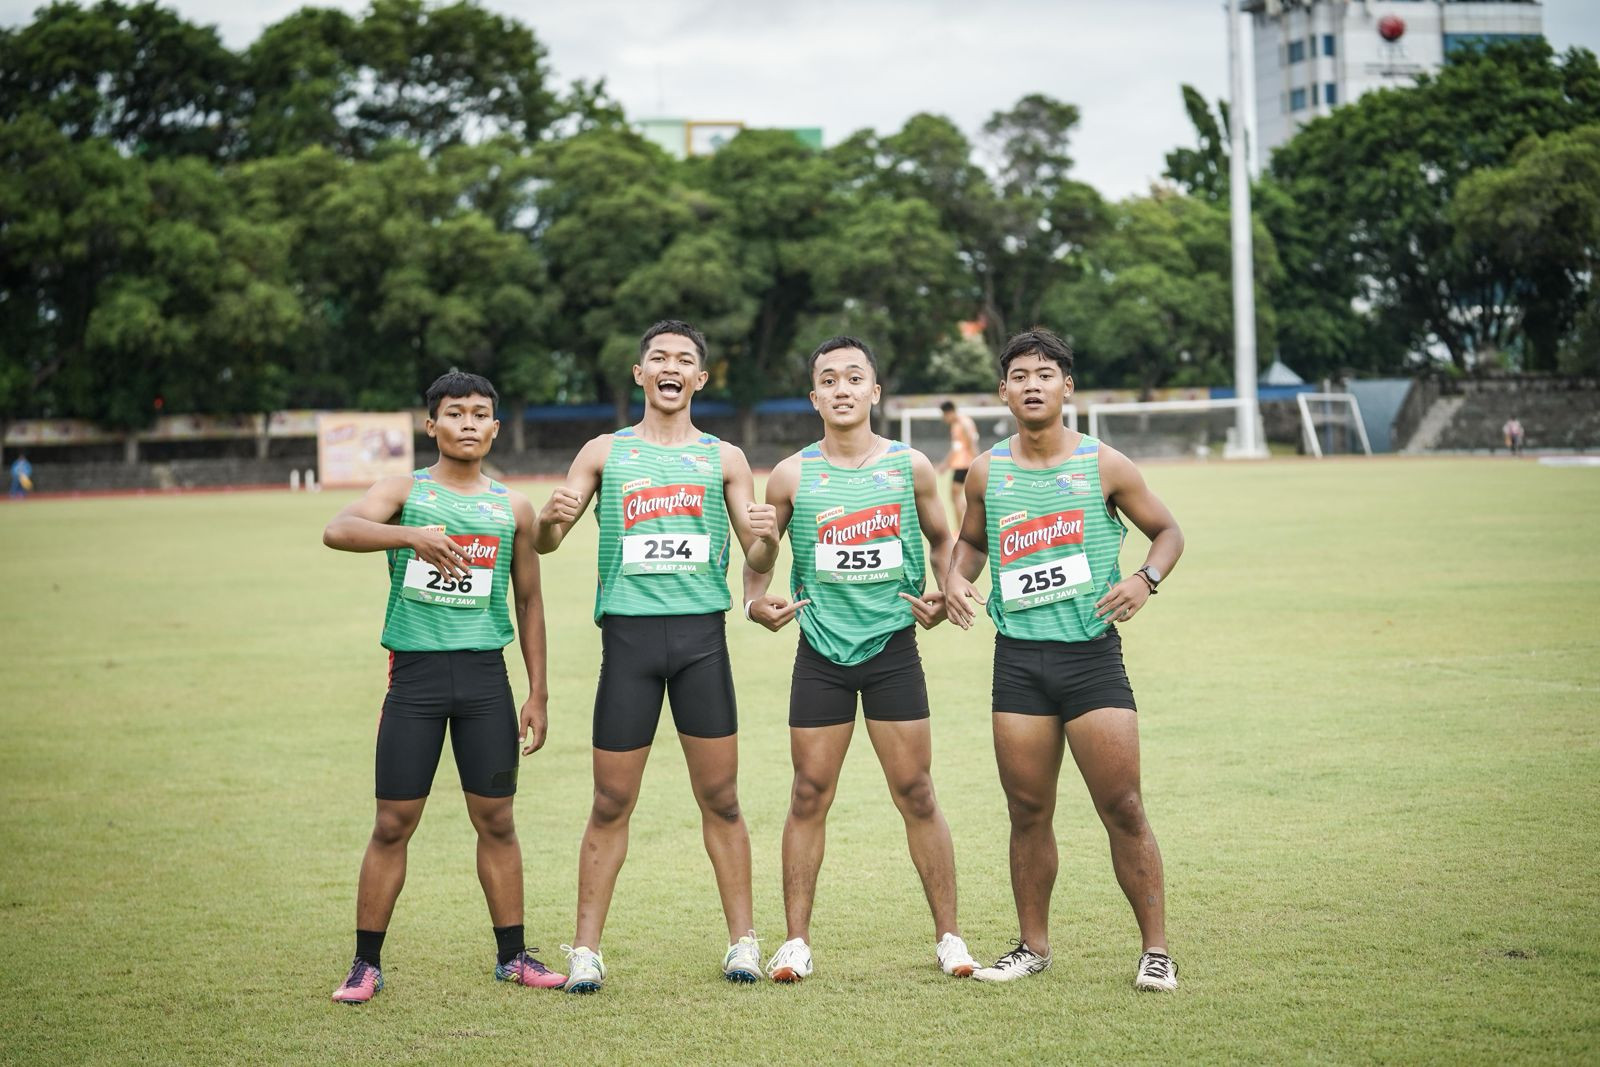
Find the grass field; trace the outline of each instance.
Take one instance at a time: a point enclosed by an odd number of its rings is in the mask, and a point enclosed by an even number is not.
[[[1111,875],[1103,833],[1071,768],[1063,779],[1052,972],[1006,988],[945,979],[933,966],[931,925],[871,748],[859,730],[831,821],[814,930],[818,975],[798,987],[731,988],[719,978],[723,927],[676,741],[665,725],[648,773],[604,946],[612,981],[588,999],[491,982],[492,944],[455,771],[446,755],[384,953],[388,990],[362,1010],[328,1004],[350,958],[356,870],[370,824],[372,739],[384,678],[381,557],[337,554],[320,546],[321,525],[351,494],[252,493],[30,502],[0,509],[0,1051],[3,1063],[313,1063],[1039,1061],[1591,1062],[1600,1058],[1600,472],[1505,461],[1383,460],[1155,466],[1146,473],[1183,523],[1189,548],[1163,593],[1124,633],[1143,734],[1146,804],[1166,855],[1171,943],[1184,983],[1170,998],[1132,992],[1137,932]],[[552,664],[550,744],[525,763],[518,812],[528,883],[527,931],[549,961],[572,935],[576,852],[589,801],[589,724],[599,638],[591,622],[593,525],[545,564]],[[979,957],[993,958],[1016,932],[1006,872],[1006,816],[988,741],[989,633],[942,627],[921,637],[934,697],[935,783],[954,833],[965,934]],[[787,795],[787,680],[795,636],[729,620],[741,711],[742,797],[754,844],[757,919],[769,950],[782,940],[779,839]]]

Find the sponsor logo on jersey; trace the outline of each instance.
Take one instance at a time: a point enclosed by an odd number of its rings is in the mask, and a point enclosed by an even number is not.
[[[817,492],[824,491],[828,488],[829,482],[829,472],[821,472],[811,485],[808,491]]]
[[[841,505],[833,508],[827,509],[818,513],[816,520],[817,525],[820,526],[844,514],[846,510]]]
[[[1073,495],[1087,494],[1090,490],[1086,472],[1071,472],[1058,475],[1054,481],[1060,494]]]
[[[651,485],[651,479],[647,477],[625,482],[621,487],[621,493],[625,496],[637,490]]]
[[[474,568],[493,569],[497,560],[500,541],[499,536],[468,534],[466,535],[452,535],[451,539],[460,546],[467,557],[468,566]]]
[[[1083,543],[1084,512],[1080,509],[1053,513],[1017,525],[1003,532],[1001,540],[1001,561],[1002,565],[1044,549],[1062,545]]]
[[[1013,490],[1015,486],[1015,475],[1009,472],[1004,475],[1003,483],[996,491],[999,493],[1004,493]]]
[[[639,522],[673,516],[702,516],[706,488],[699,485],[675,484],[654,488],[643,488],[624,496],[623,505],[624,529],[630,529]]]
[[[1028,517],[1028,512],[1024,510],[1011,513],[999,519],[999,527],[1003,529],[1018,522],[1025,521]]]
[[[880,538],[900,536],[900,504],[893,504],[860,510],[840,517],[819,528],[817,534],[818,542],[824,544],[859,544]]]
[[[680,455],[681,464],[685,468],[695,470],[707,470],[711,467],[709,457],[702,454],[687,455]]]

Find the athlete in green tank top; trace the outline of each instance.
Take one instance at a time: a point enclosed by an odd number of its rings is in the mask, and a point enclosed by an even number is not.
[[[934,626],[944,619],[945,594],[924,591],[924,536],[936,578],[946,571],[951,543],[933,466],[921,452],[874,434],[869,417],[880,396],[875,359],[866,343],[848,336],[825,340],[811,356],[812,403],[824,421],[823,439],[781,462],[767,481],[767,502],[775,508],[777,528],[788,530],[792,552],[791,600],[768,594],[771,574],[745,567],[746,617],[776,631],[798,617],[801,632],[791,684],[790,719],[794,783],[782,841],[787,939],[768,966],[775,981],[796,982],[811,974],[810,917],[822,858],[827,810],[854,730],[858,695],[889,788],[905,824],[909,847],[934,920],[935,959],[949,975],[969,976],[975,967],[956,922],[955,868],[950,833],[933,792],[927,690],[912,625]]]
[[[594,799],[580,852],[577,917],[567,990],[596,993],[606,977],[599,941],[627,844],[628,824],[656,730],[664,692],[668,694],[702,820],[705,841],[721,891],[730,943],[722,962],[724,976],[735,982],[754,981],[761,973],[753,924],[749,839],[737,800],[737,725],[722,617],[731,604],[726,576],[731,528],[751,566],[770,571],[778,548],[773,508],[754,502],[752,475],[742,450],[699,431],[691,421],[691,397],[707,383],[704,338],[688,323],[664,320],[645,331],[632,375],[645,394],[645,416],[637,425],[596,437],[585,445],[539,515],[538,552],[559,549],[591,502],[596,502],[599,536],[595,618],[602,631],[602,659],[594,712]]]
[[[965,483],[968,505],[946,583],[949,618],[967,630],[984,600],[973,584],[987,561],[991,571],[991,592],[985,606],[996,627],[992,719],[996,755],[1011,817],[1011,873],[1020,931],[1017,948],[974,975],[982,981],[1008,981],[1041,972],[1050,965],[1048,906],[1058,864],[1052,821],[1060,766],[1068,743],[1107,832],[1115,872],[1135,914],[1144,948],[1136,968],[1137,989],[1172,990],[1178,973],[1167,951],[1161,855],[1141,804],[1136,713],[1114,625],[1137,615],[1182,553],[1183,538],[1176,522],[1130,461],[1117,450],[1062,425],[1063,405],[1072,392],[1072,353],[1065,341],[1040,328],[1012,338],[1001,356],[1000,394],[1018,423],[1019,433],[976,460]],[[1144,565],[1124,579],[1118,565],[1125,517],[1152,541]]]
[[[498,946],[495,977],[523,985],[557,987],[565,980],[528,954],[523,935],[523,863],[513,819],[519,739],[523,756],[543,747],[547,726],[546,642],[533,509],[526,498],[482,474],[481,464],[499,430],[494,387],[478,375],[451,372],[430,385],[425,432],[438,443],[439,459],[430,467],[381,479],[327,524],[323,543],[346,552],[386,552],[390,579],[382,643],[390,652],[390,686],[379,725],[375,768],[377,815],[361,869],[357,903],[356,960],[333,1000],[361,1004],[382,989],[381,944],[404,879],[408,841],[420,820],[448,729],[471,821],[477,831],[477,863]],[[517,637],[527,674],[528,694],[519,714],[512,698],[501,649]]]

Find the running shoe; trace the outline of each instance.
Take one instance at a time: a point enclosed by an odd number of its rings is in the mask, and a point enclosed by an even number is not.
[[[946,932],[936,946],[936,956],[943,972],[947,975],[957,977],[971,977],[977,968],[977,963],[971,955],[965,942],[958,934]]]
[[[974,970],[972,977],[983,982],[1006,982],[1040,973],[1051,966],[1051,957],[1040,955],[1019,940],[1013,940],[1014,949],[1001,957],[994,966]]]
[[[1163,952],[1145,951],[1140,958],[1135,979],[1135,989],[1143,991],[1175,991],[1177,987],[1177,964]]]
[[[759,980],[762,973],[759,955],[759,944],[753,930],[729,946],[722,965],[723,975],[727,981],[739,983],[753,983]]]
[[[538,948],[529,948],[520,952],[507,963],[497,965],[494,972],[496,980],[513,982],[520,985],[539,988],[561,988],[566,981],[566,976],[552,971],[532,955]]]
[[[811,950],[803,938],[794,938],[784,943],[774,954],[767,964],[767,973],[773,981],[783,983],[795,983],[811,975],[813,971],[813,962]]]
[[[369,1001],[385,987],[381,970],[361,958],[355,958],[347,977],[341,985],[332,995],[333,1002],[347,1004],[361,1004]]]
[[[566,954],[569,964],[569,974],[565,981],[564,989],[569,993],[588,994],[598,992],[602,987],[605,976],[605,968],[600,953],[587,948],[562,945],[561,949]]]

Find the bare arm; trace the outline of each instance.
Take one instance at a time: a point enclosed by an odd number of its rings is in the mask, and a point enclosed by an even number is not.
[[[976,615],[970,600],[981,606],[987,602],[972,583],[982,570],[987,556],[987,532],[985,502],[985,493],[991,453],[985,453],[974,460],[964,486],[967,505],[960,534],[956,541],[945,583],[946,607],[951,621],[969,630]]]
[[[1108,509],[1122,512],[1151,542],[1145,563],[1166,576],[1176,564],[1184,548],[1183,535],[1174,517],[1161,500],[1149,488],[1135,465],[1117,450],[1102,444],[1099,454],[1100,475]],[[1096,604],[1096,615],[1122,621],[1129,619],[1146,603],[1152,592],[1151,586],[1139,575],[1133,573],[1112,587]]]
[[[915,501],[921,534],[929,542],[929,565],[938,587],[937,591],[925,591],[916,596],[903,592],[898,595],[910,604],[915,619],[923,628],[931,628],[946,618],[946,598],[943,590],[951,552],[952,538],[944,519],[944,508],[938,494],[938,475],[927,457],[918,450],[911,451]]]
[[[573,461],[564,484],[556,488],[538,516],[533,544],[539,555],[555,551],[587,508],[599,488],[605,462],[610,452],[611,435],[602,435],[587,442]]]
[[[519,720],[519,735],[525,744],[521,752],[526,755],[542,748],[547,735],[547,706],[548,700],[546,628],[543,605],[539,558],[534,541],[538,523],[530,502],[519,494],[514,494],[512,501],[516,525],[511,571],[516,628],[529,682],[529,694],[521,709]]]
[[[775,564],[778,550],[778,537],[775,508],[769,504],[759,504],[754,501],[753,476],[743,451],[723,441],[720,445],[724,483],[724,498],[730,521],[739,540],[748,566],[758,571],[769,572]]]
[[[790,602],[784,596],[768,594],[773,575],[771,568],[764,572],[753,569],[747,561],[743,569],[744,600],[748,607],[747,617],[774,631],[779,630],[796,616],[809,600]],[[780,538],[792,518],[795,493],[799,482],[800,458],[795,454],[781,462],[768,479],[766,490],[767,504],[774,508],[776,535]]]
[[[411,475],[398,475],[380,479],[361,498],[342,509],[326,526],[323,535],[323,544],[338,550],[354,552],[412,549],[418,558],[431,565],[446,576],[457,578],[468,575],[468,562],[464,551],[442,531],[401,525],[399,520],[412,483]]]

